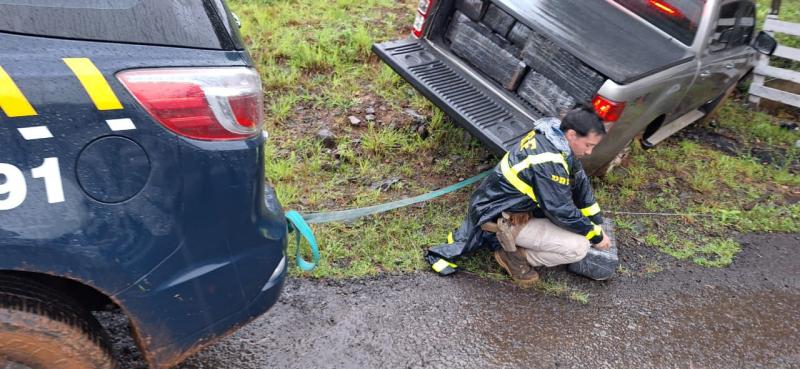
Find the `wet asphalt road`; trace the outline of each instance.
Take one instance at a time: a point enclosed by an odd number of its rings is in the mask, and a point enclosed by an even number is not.
[[[800,235],[756,235],[743,238],[744,249],[731,268],[718,270],[706,269],[686,263],[674,262],[657,275],[632,275],[605,282],[592,282],[560,270],[548,271],[550,277],[567,279],[571,285],[589,293],[589,305],[524,289],[507,282],[497,282],[462,273],[452,277],[439,277],[428,272],[343,281],[289,280],[279,303],[269,312],[229,337],[191,357],[180,369],[343,368],[778,368],[800,368]],[[116,347],[124,369],[145,368],[118,317],[105,320],[117,342]]]

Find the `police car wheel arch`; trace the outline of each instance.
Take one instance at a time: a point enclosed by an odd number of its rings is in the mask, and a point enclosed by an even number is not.
[[[115,362],[107,333],[89,311],[85,309],[72,299],[45,285],[12,275],[0,274],[0,327],[4,327],[0,332],[0,366],[40,368],[48,368],[57,362],[59,368],[111,369],[115,367]]]

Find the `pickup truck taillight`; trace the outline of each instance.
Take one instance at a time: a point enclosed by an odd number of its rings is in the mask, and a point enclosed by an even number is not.
[[[649,0],[650,6],[663,13],[671,16],[680,17],[682,16],[681,12],[674,6],[669,3],[665,1],[659,0]]]
[[[613,122],[617,121],[620,117],[625,107],[625,102],[616,102],[608,99],[600,95],[596,95],[593,100],[592,103],[597,114],[603,121],[608,122]]]
[[[117,77],[145,110],[157,121],[168,129],[178,134],[192,139],[216,141],[225,140],[238,140],[252,137],[261,132],[263,124],[263,97],[259,75],[255,70],[245,67],[222,67],[218,68],[175,68],[130,70],[118,73]]]
[[[419,38],[422,36],[427,19],[431,9],[433,6],[434,0],[419,0],[419,3],[415,20],[413,26],[412,31],[413,37]]]

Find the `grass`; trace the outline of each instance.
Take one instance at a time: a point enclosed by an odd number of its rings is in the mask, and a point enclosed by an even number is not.
[[[797,23],[800,22],[800,0],[782,0],[779,15],[779,20]],[[800,62],[773,56],[770,60],[770,65],[782,68],[792,69],[800,72]],[[757,0],[758,9],[757,18],[759,22],[757,28],[760,30],[763,23],[770,11],[772,0]],[[800,37],[790,35],[781,33],[777,33],[773,35],[779,43],[779,44],[796,48],[800,46]]]
[[[583,291],[571,287],[569,283],[562,280],[551,278],[543,278],[538,281],[535,287],[538,290],[547,295],[564,298],[571,300],[584,305],[589,304],[589,294]]]
[[[644,272],[646,276],[651,276],[655,274],[659,273],[663,271],[663,268],[658,262],[654,261],[648,261],[644,268]]]
[[[779,15],[780,19],[792,22],[800,22],[800,0],[782,0]],[[757,19],[758,21],[757,28],[761,30],[764,21],[769,13],[771,8],[772,0],[757,0]]]
[[[629,239],[639,239],[643,245],[657,249],[679,260],[688,260],[707,267],[725,267],[733,261],[740,248],[735,240],[737,234],[749,232],[800,232],[800,204],[788,200],[800,192],[800,176],[788,170],[797,164],[797,151],[790,146],[799,138],[800,134],[779,128],[775,118],[763,113],[749,111],[736,101],[730,101],[719,113],[716,127],[701,127],[707,131],[716,132],[724,137],[738,137],[743,147],[738,150],[745,154],[726,153],[706,145],[702,141],[672,139],[649,151],[635,147],[627,163],[602,180],[594,180],[600,202],[608,209],[656,212],[701,214],[700,216],[642,217],[619,215],[614,217],[618,232]],[[774,149],[771,165],[745,153],[755,144]]]
[[[242,21],[242,33],[261,75],[266,93],[268,142],[265,148],[265,173],[285,208],[305,212],[335,210],[371,205],[424,193],[472,176],[498,160],[379,60],[369,51],[373,42],[406,37],[413,21],[415,1],[373,0],[230,0],[230,5]],[[593,179],[596,193],[605,210],[702,213],[708,216],[654,217],[612,215],[622,240],[640,244],[679,259],[710,267],[723,267],[731,263],[739,249],[735,235],[746,232],[800,232],[800,204],[789,201],[800,188],[800,176],[791,170],[799,154],[792,146],[800,135],[777,127],[779,118],[747,109],[733,100],[720,110],[717,126],[705,129],[736,138],[741,147],[734,153],[723,153],[703,141],[673,138],[648,151],[635,146],[626,162],[603,179]],[[319,278],[342,278],[427,269],[422,250],[446,240],[446,235],[462,221],[472,187],[430,202],[346,224],[314,225],[323,257],[318,269],[306,275]],[[508,280],[486,251],[460,261],[462,268],[487,278]],[[543,292],[586,304],[590,296],[559,279],[545,279],[536,288]],[[782,19],[800,20],[800,0],[783,1]],[[649,259],[643,269],[646,275],[658,273],[664,266]],[[766,164],[751,148],[768,148],[771,162]],[[336,137],[327,143],[316,137],[321,128],[331,131]],[[759,20],[763,20],[770,1],[760,0]],[[620,275],[639,275],[623,264]],[[396,179],[397,183],[382,189],[375,184]],[[359,125],[349,124],[349,115],[363,120]],[[375,121],[366,122],[367,111],[374,111]],[[425,117],[421,123],[414,115]]]
[[[339,0],[255,1],[231,0],[229,4],[242,21],[242,33],[254,61],[259,68],[266,93],[268,142],[265,151],[267,180],[275,187],[283,207],[303,212],[333,210],[364,206],[421,194],[475,174],[489,154],[473,139],[465,140],[462,131],[370,52],[373,41],[402,38],[409,34],[415,3],[389,0]],[[378,273],[416,270],[426,267],[421,256],[425,247],[442,242],[464,214],[469,189],[418,207],[412,207],[346,224],[327,224],[313,227],[321,246],[323,258],[312,277],[341,277],[371,275]],[[430,134],[423,139],[417,132],[419,124],[407,109],[426,117],[425,130]],[[332,142],[324,143],[315,136],[320,129],[328,129],[337,137]],[[388,188],[376,189],[376,184],[392,179],[400,179]],[[374,110],[375,121],[367,122],[365,117],[367,109]],[[348,116],[357,116],[363,123],[351,126]]]

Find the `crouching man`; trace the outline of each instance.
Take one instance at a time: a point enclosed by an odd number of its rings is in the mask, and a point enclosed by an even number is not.
[[[518,145],[504,156],[494,170],[472,195],[467,217],[458,229],[448,237],[448,243],[429,249],[426,257],[437,273],[446,274],[454,272],[453,258],[487,246],[496,249],[494,256],[499,265],[516,281],[523,285],[531,285],[539,279],[534,267],[549,267],[577,262],[585,257],[591,246],[604,251],[610,247],[610,242],[601,229],[602,218],[588,179],[578,159],[589,155],[606,133],[603,123],[593,110],[587,107],[579,107],[568,112],[562,120],[555,118],[544,118],[535,122],[533,131],[523,138]]]

